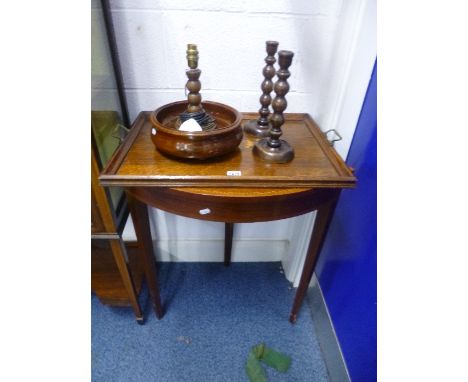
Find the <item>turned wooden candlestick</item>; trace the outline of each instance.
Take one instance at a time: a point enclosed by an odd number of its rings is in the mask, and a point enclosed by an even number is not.
[[[294,149],[284,140],[279,139],[282,134],[281,127],[284,123],[284,118],[283,113],[287,106],[287,102],[285,97],[289,90],[289,85],[287,81],[290,75],[288,68],[290,67],[294,53],[290,51],[283,51],[278,52],[278,61],[280,68],[277,72],[278,80],[274,85],[274,89],[276,96],[272,102],[272,107],[274,112],[270,119],[271,127],[268,138],[264,138],[256,142],[253,150],[254,154],[265,160],[277,163],[285,163],[291,161],[294,157]]]
[[[265,59],[266,65],[263,70],[264,80],[261,85],[261,89],[263,93],[260,98],[261,107],[259,111],[260,116],[258,120],[248,121],[244,126],[244,131],[249,134],[259,137],[265,137],[269,136],[269,130],[271,126],[268,121],[268,117],[270,113],[269,108],[272,99],[270,94],[273,89],[273,83],[272,79],[274,76],[276,71],[273,65],[276,61],[275,56],[279,43],[276,41],[266,41],[266,46],[267,56]]]

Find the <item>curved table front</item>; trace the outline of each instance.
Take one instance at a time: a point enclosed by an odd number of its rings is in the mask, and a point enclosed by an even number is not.
[[[280,189],[249,188],[151,188],[134,187],[126,189],[133,197],[153,207],[175,214],[192,218],[211,221],[234,223],[258,222],[276,220],[293,217],[313,211],[334,197],[336,193],[327,189],[294,188]]]

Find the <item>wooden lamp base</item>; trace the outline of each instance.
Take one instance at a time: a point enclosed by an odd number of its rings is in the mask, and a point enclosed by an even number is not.
[[[286,163],[292,161],[294,157],[294,152],[293,148],[289,144],[289,143],[283,140],[280,140],[281,144],[277,147],[272,147],[268,144],[269,138],[263,138],[255,143],[253,150],[254,154],[267,161],[275,163]]]

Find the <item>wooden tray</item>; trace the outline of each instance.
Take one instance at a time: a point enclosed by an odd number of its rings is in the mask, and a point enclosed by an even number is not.
[[[271,188],[280,187],[340,188],[347,187],[354,187],[356,180],[349,168],[330,145],[316,124],[308,114],[285,114],[285,121],[282,138],[286,139],[295,150],[295,157],[290,163],[278,164],[266,162],[253,155],[252,150],[255,138],[245,135],[239,147],[234,151],[224,156],[204,161],[174,159],[155,150],[151,138],[151,124],[149,120],[150,112],[140,112],[130,132],[121,146],[116,152],[99,178],[102,185],[165,187],[267,187]],[[243,121],[259,118],[257,113],[243,113]]]

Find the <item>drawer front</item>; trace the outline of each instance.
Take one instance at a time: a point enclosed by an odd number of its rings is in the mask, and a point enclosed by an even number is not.
[[[259,197],[228,197],[208,195],[203,195],[166,188],[152,187],[135,187],[127,189],[135,198],[151,206],[179,215],[204,220],[235,223],[269,221],[287,218],[304,214],[317,209],[321,205],[333,199],[336,194],[336,190],[330,189],[312,189],[291,194]]]

